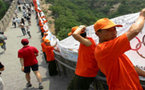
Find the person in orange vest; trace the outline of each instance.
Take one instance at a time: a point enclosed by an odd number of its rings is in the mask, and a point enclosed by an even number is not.
[[[97,65],[97,63],[95,59],[94,52],[96,46],[95,42],[91,37],[87,37],[86,34],[85,29],[87,28],[83,25],[78,26],[80,27],[76,26],[72,28],[70,33],[68,33],[68,35],[72,35],[74,38],[75,39],[80,42],[80,44],[78,52],[78,58],[76,66],[75,75],[69,85],[67,89],[70,90],[88,90],[90,86],[90,85],[93,81],[96,76],[99,69]]]
[[[46,46],[45,49],[46,56],[48,64],[49,75],[52,76],[54,76],[58,74],[57,68],[56,61],[54,57],[54,52],[52,51],[56,49],[53,48],[55,47],[57,43],[53,46],[50,45],[50,40],[46,39],[44,41]]]
[[[145,21],[145,9],[142,9],[139,15],[139,16],[133,25],[131,25],[130,29],[126,32],[118,37],[117,38],[117,34],[116,27],[122,27],[122,25],[118,25],[113,22],[107,18],[103,18],[98,20],[94,25],[95,32],[96,34],[99,38],[99,44],[96,46],[95,51],[95,57],[98,64],[99,69],[104,73],[107,79],[107,83],[109,87],[109,90],[143,90],[139,80],[139,76],[137,75],[145,76],[144,74],[139,68],[135,67],[134,66],[130,60],[124,53],[129,50],[131,49],[130,43],[129,41],[133,39],[138,33],[142,31]]]
[[[46,56],[45,49],[46,46],[44,40],[45,42],[45,37],[42,38],[42,43],[41,44],[42,50],[44,57],[45,61],[47,62]]]
[[[40,28],[41,32],[41,35],[43,38],[44,34],[45,30],[44,30],[43,26]]]
[[[43,35],[42,40],[44,38],[45,39],[48,34],[49,33],[44,32],[44,37]]]

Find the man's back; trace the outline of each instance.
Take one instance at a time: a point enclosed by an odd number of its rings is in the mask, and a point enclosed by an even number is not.
[[[24,46],[23,48],[18,51],[18,57],[25,59],[24,60],[24,66],[28,66],[33,65],[38,63],[37,59],[36,58],[37,53],[38,55],[38,51],[35,47],[29,46]]]
[[[98,64],[98,66],[100,69],[105,75],[107,79],[107,82],[109,86],[109,90],[142,90],[142,88],[140,84],[138,75],[136,71],[135,70],[133,65],[129,59],[124,53],[125,52],[131,48],[128,40],[126,34],[124,34],[119,37],[113,40],[110,40],[110,41],[98,44],[95,50],[95,57]],[[126,43],[126,45],[123,44]]]

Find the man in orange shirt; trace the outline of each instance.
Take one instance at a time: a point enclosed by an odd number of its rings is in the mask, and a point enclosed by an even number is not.
[[[44,36],[43,36],[41,45],[44,57],[45,61],[47,62],[46,56],[45,49],[46,46],[44,40],[45,42],[45,39],[48,34],[49,33],[44,33]]]
[[[96,45],[94,40],[90,37],[86,37],[86,35],[85,28],[87,28],[83,25],[79,26],[79,27],[77,26],[72,28],[71,32],[67,35],[72,35],[74,38],[75,39],[80,42],[80,44],[78,52],[78,59],[75,72],[75,75],[68,87],[68,90],[88,90],[90,85],[93,81],[96,76],[99,69],[98,68],[96,60],[95,62],[94,52]]]
[[[130,28],[127,32],[122,35],[118,37],[116,37],[117,35],[116,27],[122,27],[122,25],[117,25],[107,18],[104,18],[97,21],[94,25],[95,32],[96,34],[99,38],[99,44],[96,46],[95,51],[95,57],[98,64],[99,69],[104,73],[107,79],[107,83],[109,87],[109,90],[142,90],[138,75],[145,76],[144,72],[142,71],[138,68],[133,66],[132,62],[129,59],[124,53],[129,50],[131,49],[129,41],[133,39],[142,29],[144,25],[145,15],[145,9],[142,9],[138,18],[136,21]]]
[[[46,58],[45,49],[46,46],[44,41],[45,39],[46,38],[42,38],[42,43],[41,44],[42,50],[44,57],[45,61],[47,62]]]
[[[54,47],[55,47],[57,43],[53,46],[50,45],[50,41],[47,39],[44,40],[46,46],[45,47],[45,51],[48,64],[49,75],[52,76],[54,76],[58,74],[56,63],[54,56],[54,51],[53,53]]]

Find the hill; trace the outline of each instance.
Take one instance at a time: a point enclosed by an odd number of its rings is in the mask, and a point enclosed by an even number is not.
[[[9,7],[9,4],[11,3],[7,2],[6,2],[2,0],[0,0],[0,21],[2,19]]]
[[[78,25],[84,24],[87,25],[91,25],[97,20],[100,18],[105,17],[111,18],[119,16],[126,14],[138,12],[143,8],[144,8],[145,4],[145,0],[46,0],[47,3],[51,3],[52,5],[50,8],[51,12],[52,10],[52,15],[55,20],[55,31],[57,36],[60,40],[65,38],[67,37],[67,33],[71,30],[71,27]]]

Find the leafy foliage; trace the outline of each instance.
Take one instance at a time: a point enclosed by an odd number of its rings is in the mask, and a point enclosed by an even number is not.
[[[71,27],[78,25],[82,25],[80,24],[87,25],[91,25],[97,20],[100,18],[106,17],[111,18],[122,15],[126,14],[131,13],[139,12],[145,5],[145,1],[143,0],[46,0],[47,2],[52,4],[52,7],[51,5],[50,10],[52,10],[52,15],[53,15],[55,20],[55,24],[56,34],[57,36],[60,40],[65,38],[67,37],[67,33],[71,31]],[[113,8],[113,12],[112,10]]]
[[[0,0],[0,19],[2,19],[6,12],[8,8],[9,4],[7,3],[2,0]]]

